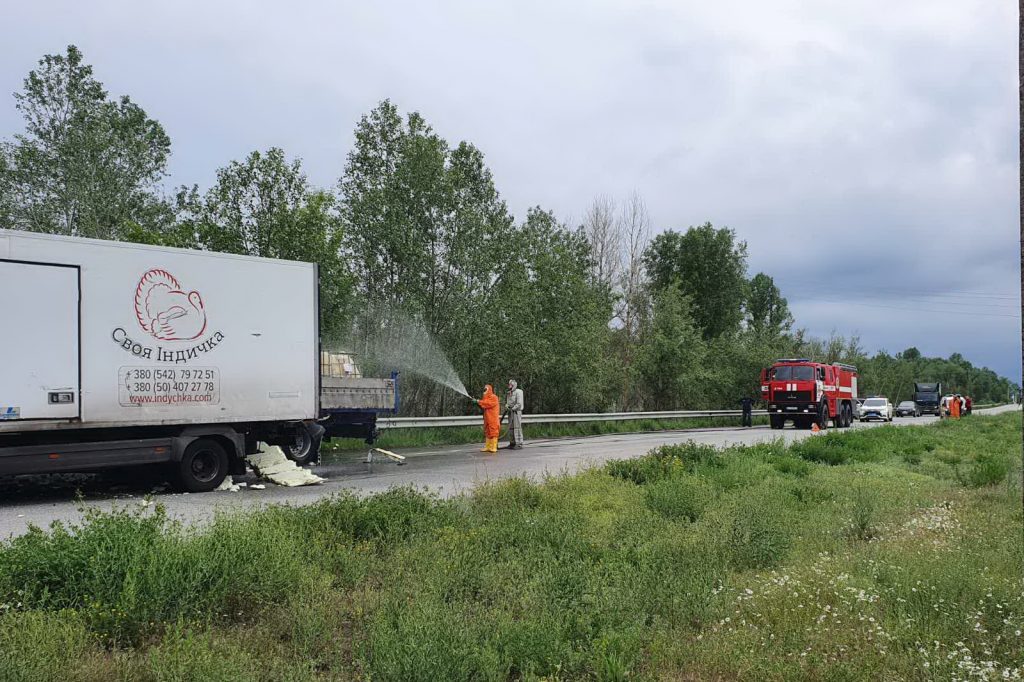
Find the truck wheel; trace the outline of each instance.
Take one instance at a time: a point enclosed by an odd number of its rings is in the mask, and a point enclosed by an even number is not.
[[[224,480],[228,472],[228,457],[223,447],[215,440],[207,438],[201,438],[194,441],[187,446],[178,465],[178,481],[183,489],[190,492],[206,492],[217,488]]]
[[[816,420],[820,430],[828,430],[828,423],[830,418],[827,403],[824,402],[820,404]]]
[[[297,429],[293,440],[281,446],[285,455],[300,466],[305,466],[319,461],[320,455],[320,449],[324,428],[318,425],[314,425],[316,434],[313,428],[303,425],[302,428]]]
[[[770,415],[770,428],[774,430],[780,430],[784,428],[784,419],[780,417],[774,415]]]

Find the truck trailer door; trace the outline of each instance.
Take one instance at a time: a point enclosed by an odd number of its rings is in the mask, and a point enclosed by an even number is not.
[[[57,419],[73,419],[80,417],[79,372],[79,268],[74,266],[29,263],[0,260],[0,420]]]

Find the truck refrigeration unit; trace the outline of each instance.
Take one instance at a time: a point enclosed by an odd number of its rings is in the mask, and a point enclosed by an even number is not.
[[[824,430],[830,419],[836,427],[843,428],[851,426],[854,419],[854,402],[857,397],[857,371],[855,367],[839,363],[825,364],[802,359],[781,359],[761,373],[761,396],[767,407],[771,429],[782,429],[787,421],[792,421],[797,428],[811,428],[814,423]]]
[[[0,230],[0,475],[84,471],[144,464],[168,465],[182,488],[193,492],[215,489],[228,473],[244,473],[244,456],[256,452],[260,441],[282,446],[300,464],[317,459],[321,438],[361,436],[371,443],[376,436],[376,415],[397,408],[397,378],[371,379],[343,374],[321,381],[317,268],[315,264]]]

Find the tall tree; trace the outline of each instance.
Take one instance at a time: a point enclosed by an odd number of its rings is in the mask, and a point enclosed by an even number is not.
[[[88,237],[116,238],[132,224],[150,229],[164,228],[170,215],[156,194],[156,184],[163,178],[171,142],[161,126],[126,96],[112,101],[77,48],[71,44],[63,55],[46,55],[24,81],[23,91],[15,94],[16,106],[25,119],[26,130],[0,147],[0,226],[27,230]]]
[[[643,258],[650,241],[650,220],[645,202],[638,191],[634,191],[622,205],[619,221],[623,244],[623,256],[620,274],[614,321],[618,323],[619,354],[621,359],[622,386],[619,399],[621,409],[633,409],[639,406],[640,398],[636,375],[636,354],[640,345],[650,306],[646,275]]]
[[[750,280],[747,293],[745,305],[747,325],[755,331],[762,331],[774,334],[780,334],[790,329],[793,323],[793,318],[789,310],[787,300],[782,295],[773,278],[763,273],[759,273]]]
[[[508,243],[505,262],[484,303],[485,314],[480,329],[473,332],[472,355],[464,360],[472,369],[472,380],[478,383],[490,378],[516,377],[527,392],[531,411],[571,412],[605,409],[608,405],[615,363],[607,351],[610,335],[608,324],[612,310],[610,290],[593,276],[591,247],[583,232],[569,230],[549,212],[533,207]]]
[[[322,333],[329,338],[341,333],[351,309],[352,278],[341,256],[342,231],[335,198],[329,193],[311,188],[297,158],[289,163],[281,149],[272,148],[265,153],[254,151],[242,161],[233,161],[227,166],[218,170],[216,183],[202,197],[196,188],[183,188],[179,194],[180,223],[176,235],[193,235],[197,247],[215,251],[317,263],[319,267]]]
[[[610,288],[618,284],[618,278],[621,270],[622,246],[621,222],[617,219],[615,202],[608,196],[602,195],[595,198],[586,212],[584,217],[583,230],[590,244],[592,256],[592,271],[596,279]]]
[[[689,228],[685,233],[670,231],[660,234],[652,241],[645,258],[648,273],[653,287],[657,290],[676,285],[683,294],[690,297],[694,319],[706,340],[737,330],[742,319],[746,280],[747,247],[745,242],[737,240],[734,232],[728,228],[716,229],[711,223]]]
[[[396,307],[424,317],[432,333],[444,333],[455,325],[468,300],[486,290],[497,266],[512,220],[478,149],[463,141],[453,150],[417,113],[409,114],[404,123],[395,106],[386,100],[361,119],[356,129],[356,139],[340,183],[343,216],[350,236],[349,242],[365,295],[375,304]]]
[[[415,112],[403,119],[392,102],[384,101],[360,120],[356,127],[355,142],[340,182],[342,214],[348,236],[347,242],[368,314],[368,323],[359,325],[363,335],[386,324],[389,316],[419,320],[455,362],[467,357],[483,326],[481,303],[507,257],[513,221],[495,186],[480,150],[465,141],[452,148]],[[422,409],[436,409],[441,395],[432,385],[406,382],[406,395]],[[463,375],[466,365],[456,367]]]
[[[655,410],[677,409],[682,406],[693,406],[702,391],[702,370],[701,365],[705,352],[705,344],[690,312],[690,303],[677,286],[666,286],[655,295],[653,317],[639,352],[638,365],[647,398],[645,404]]]

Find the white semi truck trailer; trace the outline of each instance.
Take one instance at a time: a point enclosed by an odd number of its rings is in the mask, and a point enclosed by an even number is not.
[[[318,274],[316,264],[0,230],[0,475],[78,471],[161,463],[171,467],[182,488],[198,492],[216,488],[228,473],[244,473],[244,455],[255,452],[260,441],[283,446],[301,463],[315,459],[322,435],[359,436],[374,440],[376,413],[397,408],[397,379],[330,378],[322,391],[318,309]]]

